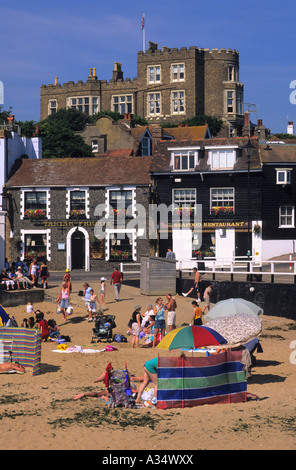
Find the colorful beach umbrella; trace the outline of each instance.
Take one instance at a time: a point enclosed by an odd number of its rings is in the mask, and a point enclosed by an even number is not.
[[[0,306],[0,326],[5,326],[9,319],[9,316],[6,311],[2,306],[1,304]]]
[[[252,315],[256,317],[259,315],[264,313],[262,308],[251,302],[241,298],[228,298],[230,299],[223,300],[216,303],[207,314],[205,318],[206,322],[217,318],[223,316],[229,316],[239,314],[247,314]]]
[[[196,349],[202,347],[213,346],[217,346],[221,344],[225,344],[228,342],[220,334],[210,328],[203,326],[186,326],[173,330],[166,335],[162,340],[156,347],[160,349],[172,350],[173,349]]]

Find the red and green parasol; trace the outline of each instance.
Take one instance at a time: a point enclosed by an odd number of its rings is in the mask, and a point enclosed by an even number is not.
[[[208,327],[202,326],[185,326],[180,328],[173,330],[166,335],[163,339],[156,347],[162,349],[170,350],[175,349],[195,349],[203,347],[217,346],[223,344],[227,343],[226,339],[214,330]]]

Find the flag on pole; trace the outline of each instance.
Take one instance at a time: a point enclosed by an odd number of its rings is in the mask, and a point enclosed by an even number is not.
[[[145,26],[145,15],[143,12],[142,19],[141,29],[144,30]]]

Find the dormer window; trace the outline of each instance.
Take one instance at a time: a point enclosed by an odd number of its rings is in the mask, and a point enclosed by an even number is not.
[[[197,149],[179,149],[173,148],[167,149],[172,151],[171,156],[171,166],[174,171],[193,171],[198,163],[198,153]]]
[[[233,169],[234,165],[236,162],[236,149],[232,148],[223,148],[215,149],[208,147],[204,147],[209,150],[209,163],[211,167],[211,169],[216,170],[222,170]]]
[[[281,169],[276,169],[276,184],[283,185],[291,184],[291,168],[279,168]]]

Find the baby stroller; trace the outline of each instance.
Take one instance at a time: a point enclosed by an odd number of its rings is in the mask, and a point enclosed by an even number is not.
[[[104,315],[97,317],[95,321],[95,328],[93,328],[93,332],[91,342],[92,343],[96,342],[94,341],[101,342],[105,341],[108,342],[112,342],[113,338],[113,330],[116,326],[115,320],[115,316],[113,315]]]

